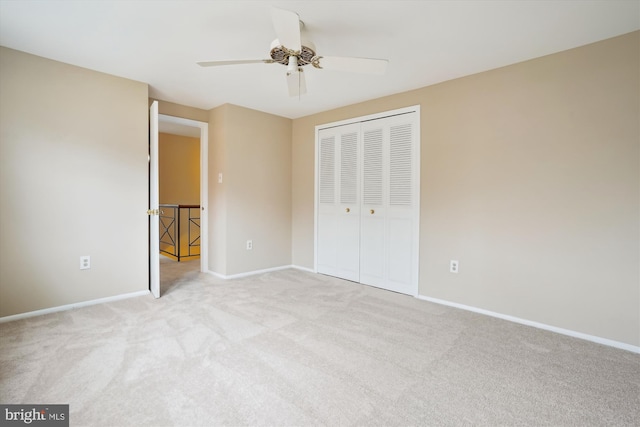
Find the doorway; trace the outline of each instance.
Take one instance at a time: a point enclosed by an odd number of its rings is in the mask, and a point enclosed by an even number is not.
[[[158,133],[189,138],[197,138],[199,142],[199,164],[200,168],[199,185],[199,213],[197,222],[199,227],[199,259],[194,257],[179,258],[182,265],[173,267],[165,262],[178,263],[177,261],[160,255],[160,251],[150,252],[150,257],[155,258],[160,267],[160,282],[162,282],[162,290],[166,289],[166,283],[176,279],[176,272],[185,271],[185,272],[198,271],[204,272],[208,271],[208,123],[166,115],[158,114]],[[195,263],[199,264],[197,269],[192,268]],[[180,238],[176,244],[180,247]],[[159,262],[162,256],[164,262]],[[160,226],[161,233],[162,235],[162,226]],[[194,222],[190,221],[192,227]],[[156,171],[159,176],[160,171]],[[160,297],[160,288],[158,294]]]

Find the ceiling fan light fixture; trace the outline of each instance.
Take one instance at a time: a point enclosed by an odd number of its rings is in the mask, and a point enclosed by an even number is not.
[[[292,55],[288,57],[287,73],[288,75],[299,72],[298,71],[298,60],[297,56]]]

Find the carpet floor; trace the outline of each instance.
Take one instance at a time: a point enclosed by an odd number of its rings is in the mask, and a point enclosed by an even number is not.
[[[576,426],[637,426],[640,419],[640,355],[326,276],[291,269],[228,281],[197,272],[199,261],[178,262],[162,262],[162,299],[144,296],[0,324],[0,403],[69,403],[71,426],[300,426],[438,426],[483,425]]]

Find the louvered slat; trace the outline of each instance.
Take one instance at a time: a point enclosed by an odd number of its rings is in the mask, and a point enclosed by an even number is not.
[[[319,201],[323,204],[335,204],[335,136],[329,136],[331,137],[322,138],[320,142],[319,188]]]
[[[383,133],[382,129],[372,129],[374,130],[365,131],[363,137],[363,203],[367,205],[382,205],[383,201]]]
[[[348,134],[342,135],[341,141],[340,180],[340,202],[344,204],[355,204],[357,201],[357,155],[358,133],[354,132]]]
[[[390,142],[389,153],[390,157],[389,170],[389,204],[396,206],[412,206],[412,127],[410,123],[390,127]]]

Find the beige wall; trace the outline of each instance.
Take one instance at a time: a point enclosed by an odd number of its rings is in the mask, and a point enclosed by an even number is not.
[[[227,219],[228,215],[227,194],[227,179],[223,179],[222,183],[218,183],[218,176],[221,172],[224,178],[226,173],[227,155],[226,130],[227,104],[210,111],[209,116],[208,177],[208,197],[209,213],[208,219],[209,233],[208,238],[209,242],[208,265],[210,271],[223,275],[227,275]]]
[[[227,104],[212,110],[210,114],[210,180],[209,195],[210,199],[211,251],[209,262],[210,269],[219,274],[230,275],[289,265],[291,261],[291,120],[257,111]],[[253,240],[253,251],[246,250],[246,240]],[[219,173],[223,173],[223,183],[219,184],[217,180]],[[216,233],[226,233],[223,238]]]
[[[147,85],[0,47],[0,317],[148,289],[148,221],[146,213],[148,201],[148,134]],[[80,255],[90,255],[92,264],[89,270],[79,270]]]
[[[421,177],[420,294],[634,345],[640,345],[640,124],[640,32],[634,33],[515,65],[360,104],[294,120],[292,156],[292,264],[313,268],[314,126],[320,124],[417,104],[421,105]],[[449,259],[460,261],[460,273],[456,275],[448,272]]]
[[[159,133],[159,198],[161,204],[199,204],[200,200],[200,139],[186,136]]]

